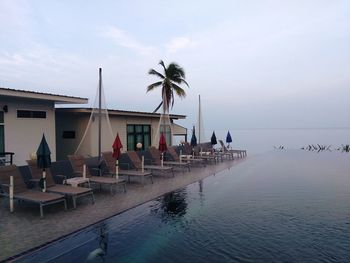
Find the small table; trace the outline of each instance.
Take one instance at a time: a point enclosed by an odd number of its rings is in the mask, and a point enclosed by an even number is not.
[[[72,177],[74,178],[67,179],[65,180],[65,184],[70,185],[74,187],[78,187],[79,185],[84,183],[88,183],[90,189],[90,183],[89,178],[79,177]]]

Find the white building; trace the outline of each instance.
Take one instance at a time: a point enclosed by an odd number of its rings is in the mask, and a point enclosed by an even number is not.
[[[25,164],[32,152],[36,152],[43,134],[45,134],[46,139],[53,155],[51,155],[52,160],[56,160],[55,104],[86,104],[89,99],[83,98],[35,92],[19,90],[4,88],[0,88],[0,152],[14,152],[13,159],[14,164],[19,165]]]
[[[13,158],[13,163],[17,165],[24,165],[29,158],[31,153],[36,151],[44,133],[52,154],[51,157],[52,161],[65,159],[68,154],[73,154],[76,150],[86,129],[91,113],[91,109],[87,108],[56,108],[55,105],[64,104],[84,104],[88,103],[88,99],[84,98],[28,91],[4,88],[0,88],[0,158],[3,158],[5,152],[14,153]],[[158,142],[153,139],[158,127],[159,123],[160,114],[155,113],[112,110],[108,110],[113,136],[118,132],[125,150],[134,149],[137,142],[141,142],[144,149],[151,145],[157,146]],[[79,151],[86,155],[97,155],[98,147],[97,132],[97,128],[93,127],[87,133]],[[185,115],[170,115],[170,119],[172,124],[172,132],[174,136],[182,136],[182,139],[187,139],[187,129],[174,123],[174,120],[185,119]],[[114,142],[110,140],[103,140],[102,151],[111,150],[111,144]],[[107,129],[102,129],[102,137],[107,138]],[[92,126],[96,126],[96,120]]]
[[[160,118],[160,114],[156,113],[113,110],[109,109],[108,114],[111,126],[111,131],[104,124],[101,132],[102,136],[101,147],[101,151],[111,151],[113,142],[117,132],[123,145],[123,151],[130,150],[135,150],[138,142],[142,143],[142,149],[146,149],[150,146],[158,146],[158,141],[154,140],[155,135],[158,131],[159,122]],[[73,154],[82,140],[84,134],[90,118],[92,110],[91,108],[56,108],[56,133],[57,159],[65,159],[68,154]],[[98,152],[98,121],[95,117],[91,122],[90,128],[86,132],[85,138],[81,144],[79,152],[86,155],[97,156]],[[171,114],[169,117],[171,122],[173,136],[181,136],[185,141],[187,138],[187,129],[179,125],[174,123],[174,120],[185,119],[187,116]],[[172,142],[168,142],[170,145]]]

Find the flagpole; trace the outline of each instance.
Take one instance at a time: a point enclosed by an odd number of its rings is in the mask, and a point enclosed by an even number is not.
[[[101,151],[101,113],[102,115],[101,111],[102,101],[101,97],[102,89],[102,68],[99,68],[99,107],[98,111],[99,115],[98,124],[98,162],[100,165]]]
[[[199,103],[198,118],[198,139],[199,139],[198,141],[200,145],[201,142],[201,107],[200,94],[199,96]]]

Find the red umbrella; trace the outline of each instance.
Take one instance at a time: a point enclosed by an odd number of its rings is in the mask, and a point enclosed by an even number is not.
[[[159,144],[159,149],[161,152],[165,152],[167,150],[167,146],[165,137],[163,133],[162,133],[160,137]]]
[[[112,146],[113,150],[113,157],[118,160],[121,154],[121,148],[123,148],[122,144],[119,137],[119,136],[118,132],[114,142]]]

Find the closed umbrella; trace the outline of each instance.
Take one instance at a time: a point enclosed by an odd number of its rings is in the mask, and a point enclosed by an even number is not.
[[[192,151],[194,156],[194,147],[197,146],[197,139],[195,133],[195,127],[193,127],[192,135],[191,139],[191,143],[190,144],[192,147]]]
[[[40,181],[40,185],[41,187],[43,192],[46,192],[46,169],[50,167],[51,165],[51,156],[50,158],[51,152],[45,138],[45,137],[44,133],[43,136],[39,146],[36,153],[37,155],[37,167],[43,170],[43,175],[41,180]]]
[[[229,148],[229,144],[232,142],[232,138],[229,131],[228,132],[226,138],[226,143],[228,144],[228,148]]]
[[[167,149],[167,146],[165,137],[163,133],[162,132],[160,138],[159,142],[159,146],[158,148],[161,152],[161,166],[163,166],[164,157],[164,153]]]
[[[193,127],[192,135],[190,145],[193,147],[197,146],[197,139],[195,133],[195,127]]]
[[[211,137],[211,143],[212,145],[216,145],[217,143],[217,141],[216,136],[214,131]]]
[[[119,158],[121,154],[121,150],[123,147],[123,146],[120,140],[119,136],[118,132],[114,142],[112,146],[113,150],[113,154],[112,155],[116,160],[116,179],[118,179],[118,175],[119,171],[118,166]]]

